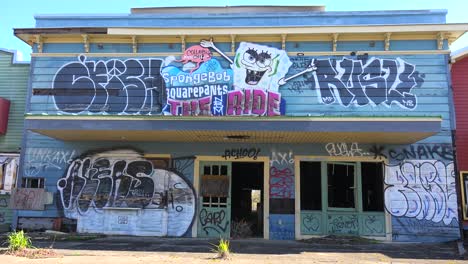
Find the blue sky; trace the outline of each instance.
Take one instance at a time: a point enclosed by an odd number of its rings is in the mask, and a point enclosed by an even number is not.
[[[4,0],[2,3],[2,14],[0,17],[0,48],[18,50],[20,53],[19,59],[30,60],[29,54],[31,50],[29,46],[13,36],[13,28],[35,27],[34,15],[41,14],[65,14],[69,13],[82,14],[94,14],[115,13],[124,14],[129,13],[131,7],[180,6],[188,6],[192,5],[203,6],[264,5],[326,5],[326,11],[348,11],[371,10],[400,10],[423,9],[448,9],[447,23],[468,23],[468,0],[389,0],[385,1],[371,0],[322,0],[318,1],[296,0],[281,1],[269,0],[206,0],[202,1],[178,0],[168,0],[164,1],[160,0],[106,0]],[[453,44],[451,49],[456,50],[468,46],[468,34],[466,34]]]

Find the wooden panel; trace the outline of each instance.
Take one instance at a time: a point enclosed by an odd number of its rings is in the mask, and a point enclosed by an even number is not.
[[[386,230],[385,215],[383,212],[377,213],[364,212],[364,213],[359,215],[360,227],[360,234],[364,236],[385,236],[386,234]]]
[[[348,213],[340,212],[334,213],[328,212],[327,217],[327,234],[350,235],[359,235],[359,215],[356,213]]]
[[[18,189],[14,189],[12,190],[10,206],[11,209],[34,210],[44,210],[45,200],[46,199],[45,194],[45,190],[37,188],[22,188]]]
[[[323,215],[321,211],[301,211],[300,216],[301,214],[301,235],[320,235],[325,233],[324,230]]]
[[[201,183],[201,195],[204,196],[208,196],[227,197],[229,193],[229,179],[227,175],[202,175],[201,178],[202,182]]]
[[[9,208],[10,196],[9,194],[0,194],[0,232],[5,232],[10,231],[10,227],[12,223],[12,210]]]

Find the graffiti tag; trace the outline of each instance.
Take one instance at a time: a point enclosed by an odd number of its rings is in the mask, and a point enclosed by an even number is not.
[[[388,153],[391,158],[398,161],[401,161],[409,159],[415,159],[428,160],[426,159],[435,160],[444,160],[449,161],[453,160],[453,150],[451,144],[425,144],[423,145],[412,145],[408,147],[399,149],[389,149]]]
[[[245,148],[238,148],[236,149],[225,149],[224,153],[222,156],[225,160],[232,159],[230,158],[238,159],[247,158],[251,158],[254,160],[256,160],[260,151],[260,148],[249,148],[251,149]]]
[[[368,153],[363,151],[359,146],[358,143],[328,143],[325,147],[326,150],[330,156],[345,156],[349,157],[362,156],[368,155]]]
[[[419,220],[428,220],[436,223],[441,222],[448,226],[454,220],[458,220],[457,211],[457,202],[455,186],[454,164],[452,162],[447,165],[440,161],[430,160],[408,160],[399,165],[388,166],[385,178],[385,182],[388,186],[385,190],[385,206],[387,211],[395,217],[402,217],[415,218]]]
[[[67,63],[58,70],[53,81],[53,96],[57,109],[67,113],[80,113],[86,111],[93,113],[124,114],[137,114],[160,113],[162,108],[162,103],[166,101],[165,94],[165,84],[160,73],[163,60],[159,59],[130,59],[122,60],[118,59],[100,60],[87,60],[86,55],[79,55],[78,61]]]
[[[270,198],[294,198],[294,175],[293,171],[289,168],[279,169],[275,167],[270,167]]]
[[[200,212],[199,216],[199,220],[203,230],[204,230],[207,236],[209,234],[209,230],[212,230],[220,234],[225,233],[230,222],[226,219],[225,221],[226,215],[226,211],[222,210],[215,212],[210,212],[203,208]]]
[[[379,59],[374,57],[367,60],[359,60],[344,58],[340,60],[324,59],[316,60],[315,63],[317,67],[315,78],[315,86],[318,90],[318,95],[319,101],[326,105],[336,103],[346,107],[353,105],[360,106],[365,106],[370,105],[374,107],[381,105],[388,107],[394,104],[406,109],[415,109],[417,105],[417,97],[412,93],[412,89],[421,87],[424,81],[424,75],[415,70],[415,66],[407,62],[400,58],[394,60],[390,59]]]

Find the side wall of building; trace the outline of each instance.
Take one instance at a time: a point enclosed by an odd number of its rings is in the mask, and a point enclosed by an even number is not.
[[[12,212],[9,208],[10,192],[16,181],[17,169],[19,162],[19,156],[23,133],[25,105],[26,105],[26,98],[29,76],[29,63],[16,62],[14,51],[10,51],[0,50],[0,97],[10,101],[10,106],[7,123],[7,129],[6,134],[0,136],[0,231],[8,231],[13,222]]]
[[[7,99],[11,102],[10,109],[8,128],[6,135],[0,136],[0,152],[13,152],[18,153],[21,145],[26,98],[29,76],[29,64],[19,63],[14,63],[14,54],[9,52],[0,51],[0,97]]]

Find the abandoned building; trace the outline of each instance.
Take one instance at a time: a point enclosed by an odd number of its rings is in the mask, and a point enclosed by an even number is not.
[[[15,210],[13,225],[28,229],[75,229],[79,232],[148,236],[225,237],[248,236],[289,240],[328,235],[353,235],[391,241],[448,241],[460,238],[460,216],[452,140],[454,117],[449,66],[449,44],[468,30],[468,24],[446,24],[446,10],[327,12],[320,6],[240,6],[220,7],[134,8],[129,15],[38,15],[35,28],[17,28],[14,35],[33,46],[25,120],[24,139],[18,179],[19,187],[11,203]]]

